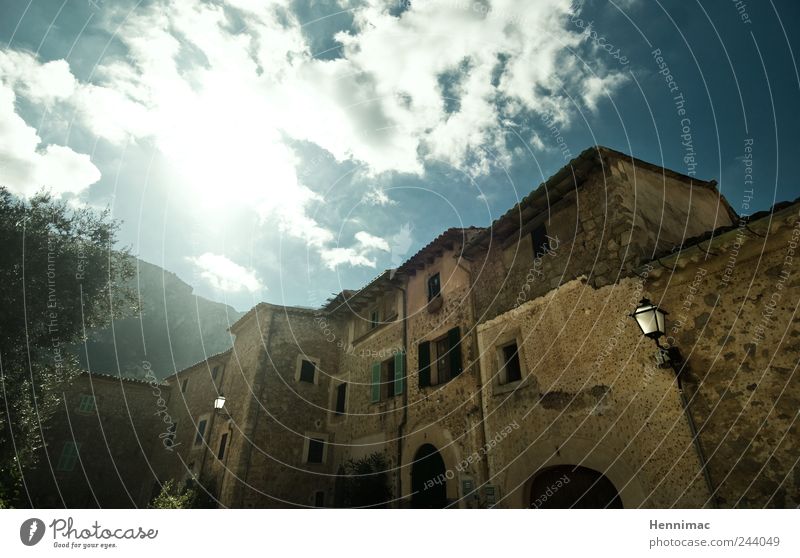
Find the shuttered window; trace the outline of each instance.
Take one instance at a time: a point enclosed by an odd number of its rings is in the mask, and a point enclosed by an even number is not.
[[[449,348],[450,372],[450,378],[456,377],[458,375],[462,372],[462,359],[460,343],[460,327],[455,327],[449,331],[447,336]]]
[[[455,327],[448,331],[447,335],[431,342],[419,342],[419,388],[445,383],[460,374],[463,369],[461,350],[460,327]],[[435,378],[432,374],[432,368],[436,371]],[[430,354],[433,348],[434,355]]]
[[[194,443],[195,445],[199,445],[203,442],[207,423],[207,419],[202,419],[204,420],[200,420],[198,424],[196,437]]]
[[[405,388],[404,354],[400,352],[394,355],[394,395],[401,395]]]
[[[381,397],[381,362],[375,362],[372,364],[371,385],[371,402],[375,403],[380,401]]]
[[[79,445],[71,441],[65,443],[61,454],[57,464],[57,471],[66,472],[72,471],[77,463],[78,455]]]

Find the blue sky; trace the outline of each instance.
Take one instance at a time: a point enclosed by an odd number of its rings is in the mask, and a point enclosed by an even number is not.
[[[510,0],[282,0],[156,1],[68,0],[0,3],[0,182],[22,197],[44,186],[74,205],[108,206],[123,223],[120,240],[142,258],[177,273],[201,294],[245,310],[258,301],[316,306],[336,290],[359,287],[385,268],[394,267],[449,226],[486,225],[565,164],[567,157],[598,143],[703,179],[716,179],[734,208],[745,213],[744,143],[752,144],[754,192],[750,213],[800,195],[793,170],[800,148],[798,107],[800,84],[796,60],[800,6],[791,0],[751,3],[740,12],[735,2],[565,1],[517,2]]]

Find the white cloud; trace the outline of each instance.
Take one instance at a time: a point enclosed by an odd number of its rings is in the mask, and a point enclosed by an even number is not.
[[[197,257],[191,257],[187,258],[196,268],[199,272],[200,277],[204,279],[215,289],[226,292],[240,292],[245,291],[253,293],[261,291],[264,287],[257,277],[254,271],[237,264],[232,261],[225,256],[207,252]]]
[[[369,257],[376,252],[391,252],[390,246],[388,241],[380,237],[375,236],[365,231],[360,231],[355,234],[356,244],[352,247],[336,247],[325,250],[321,252],[321,256],[324,263],[329,269],[334,269],[343,264],[347,264],[353,266],[376,267],[376,259]]]
[[[0,184],[8,188],[11,192],[23,197],[28,197],[42,189],[48,189],[53,195],[59,196],[67,193],[78,194],[100,179],[101,174],[87,155],[77,153],[68,147],[50,144],[44,146],[36,130],[29,126],[25,122],[15,111],[15,95],[11,89],[0,83]]]
[[[618,74],[588,75],[572,54],[587,37],[567,27],[571,0],[542,0],[535,3],[501,0],[412,2],[400,19],[388,13],[394,2],[382,0],[339,1],[344,8],[353,8],[354,32],[337,34],[343,57],[333,60],[313,59],[288,0],[261,2],[254,0],[181,1],[157,0],[133,12],[105,11],[107,27],[126,48],[126,56],[101,59],[90,84],[76,81],[64,60],[40,63],[30,54],[0,50],[0,68],[7,86],[41,104],[70,103],[85,126],[97,136],[115,144],[146,139],[152,141],[171,163],[180,195],[211,212],[225,207],[252,208],[264,220],[317,251],[326,265],[375,265],[373,254],[384,249],[356,237],[353,246],[334,246],[335,235],[315,218],[313,208],[325,201],[297,176],[298,159],[286,139],[309,141],[323,148],[339,161],[352,160],[364,164],[368,175],[392,172],[423,174],[426,162],[439,161],[475,175],[487,172],[493,164],[509,164],[515,155],[504,146],[507,119],[528,111],[548,114],[566,126],[574,109],[570,95],[595,111],[603,94],[623,83]],[[37,180],[56,180],[61,191],[78,192],[100,176],[87,158],[57,146],[42,146],[34,131],[9,117],[5,103],[0,134],[20,141],[0,155],[13,160],[15,188],[27,188]],[[391,202],[383,191],[372,189],[363,198],[366,203],[384,205]],[[69,171],[61,181],[54,168]]]

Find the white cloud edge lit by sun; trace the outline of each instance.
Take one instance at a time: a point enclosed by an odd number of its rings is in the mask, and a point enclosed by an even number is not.
[[[254,271],[238,264],[223,255],[207,252],[195,257],[187,257],[188,262],[192,263],[199,275],[203,279],[212,287],[217,290],[229,293],[243,292],[256,293],[262,291],[265,287],[258,278]]]

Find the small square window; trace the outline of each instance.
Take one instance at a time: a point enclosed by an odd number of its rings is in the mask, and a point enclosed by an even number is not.
[[[379,313],[377,310],[373,310],[370,314],[370,328],[372,329],[376,328],[379,324]]]
[[[70,441],[65,443],[63,447],[62,452],[58,461],[56,469],[61,472],[68,472],[73,471],[79,456],[79,444]]]
[[[503,384],[520,381],[522,378],[518,347],[515,341],[502,347],[501,351],[502,357],[502,366],[505,374],[501,374],[501,377],[506,379],[500,383]]]
[[[185,393],[187,388],[188,383],[188,379],[184,379],[182,382],[181,387],[181,393]]]
[[[85,413],[89,413],[95,410],[96,406],[94,396],[89,394],[81,394],[79,404],[78,411]]]
[[[314,363],[310,361],[306,360],[302,360],[301,364],[300,375],[299,379],[301,382],[314,383],[315,381],[315,375],[316,367]]]
[[[307,463],[323,463],[323,459],[325,446],[325,440],[318,438],[310,438],[308,442],[308,448]]]
[[[216,380],[219,370],[219,366],[214,366],[212,369],[211,376],[212,374],[212,379]]]
[[[429,302],[435,298],[439,295],[441,291],[440,274],[438,273],[428,278],[428,300]]]
[[[197,432],[194,443],[196,446],[202,444],[204,437],[207,424],[207,419],[203,419],[198,422]]]

